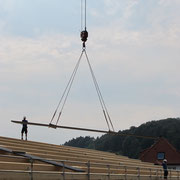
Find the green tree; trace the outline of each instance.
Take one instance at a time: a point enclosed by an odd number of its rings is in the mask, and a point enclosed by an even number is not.
[[[104,151],[113,152],[117,154],[121,154],[132,158],[137,158],[139,157],[139,153],[143,150],[150,147],[154,142],[154,140],[153,139],[143,138],[138,138],[130,136],[126,136],[116,135],[105,134],[100,137],[94,138],[89,136],[83,137],[79,137],[75,139],[73,139],[65,143],[65,145],[74,146],[76,147],[87,148],[95,149]],[[157,138],[161,136],[165,138],[178,150],[180,150],[180,118],[169,118],[164,120],[154,121],[148,122],[143,124],[138,127],[133,126],[129,129],[123,131],[119,131],[119,133],[138,135],[145,136],[150,136],[157,137]]]

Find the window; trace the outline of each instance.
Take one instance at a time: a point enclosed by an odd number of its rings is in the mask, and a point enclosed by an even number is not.
[[[157,154],[157,158],[158,160],[162,160],[165,159],[165,153],[163,152],[158,152]]]

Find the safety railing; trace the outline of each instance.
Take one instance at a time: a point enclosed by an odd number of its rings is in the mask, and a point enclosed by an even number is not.
[[[52,174],[57,176],[61,176],[61,179],[64,180],[69,179],[70,176],[73,175],[73,177],[81,175],[82,179],[92,180],[91,179],[91,178],[95,179],[95,175],[96,176],[106,177],[107,180],[116,179],[118,178],[116,177],[121,177],[121,179],[125,179],[125,180],[129,179],[133,177],[139,180],[147,178],[151,180],[156,179],[163,179],[163,171],[162,167],[159,166],[150,168],[137,166],[129,166],[121,164],[120,165],[108,164],[97,163],[93,163],[89,161],[88,162],[68,161],[58,161],[56,162],[60,162],[64,165],[62,168],[60,171],[37,171],[33,170],[34,164],[37,164],[37,162],[31,159],[27,159],[23,157],[6,155],[0,155],[0,157],[7,158],[17,159],[17,163],[19,159],[23,160],[27,163],[29,163],[29,167],[30,168],[25,171],[13,170],[1,170],[0,168],[0,173],[14,173],[25,174],[23,173],[29,174],[31,180],[33,180],[33,177],[38,174]],[[170,169],[168,170],[169,172],[168,179],[176,180],[180,180],[180,171],[178,170],[174,170]],[[77,167],[84,170],[86,172],[77,173],[79,172],[73,172],[64,168],[63,167],[66,165],[70,165],[74,167]],[[13,159],[12,163],[15,163]],[[39,163],[42,164],[44,163]]]

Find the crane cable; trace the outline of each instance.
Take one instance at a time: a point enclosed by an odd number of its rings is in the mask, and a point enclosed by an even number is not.
[[[102,95],[98,84],[96,78],[94,74],[93,69],[90,63],[86,50],[84,50],[86,57],[90,70],[93,80],[96,90],[96,91],[98,95],[99,100],[103,111],[103,113],[105,117],[105,119],[109,128],[110,131],[110,127],[111,125],[111,127],[114,132],[114,128],[109,114],[106,106]],[[108,121],[109,119],[109,123]],[[110,125],[109,124],[110,122]]]
[[[86,22],[87,22],[86,18],[87,20],[86,15],[86,8],[87,4],[86,0],[81,0],[81,23],[80,21],[81,27],[81,31],[83,31],[83,27],[85,31],[86,29]]]
[[[83,42],[82,51],[77,63],[73,71],[66,87],[59,102],[51,119],[50,124],[49,122],[50,127],[56,127],[59,121],[68,96],[70,91],[79,66],[82,57],[84,53],[88,64],[93,81],[101,106],[109,131],[115,131],[109,114],[102,95],[98,84],[94,73],[87,54],[86,49],[85,43],[87,40],[88,34],[86,26],[86,0],[84,0],[84,21],[83,18],[83,0],[81,0],[81,39]],[[59,108],[60,110],[55,125],[53,124],[52,123],[54,119]],[[83,20],[84,22],[84,30],[82,29],[83,25]],[[60,106],[60,105],[62,104],[61,109]]]
[[[65,89],[57,106],[49,124],[52,125],[53,125],[52,123],[54,119],[59,108],[60,108],[60,109],[55,126],[57,125],[60,119],[62,113],[70,91],[74,80],[80,64],[83,55],[84,53],[88,64],[93,81],[99,99],[102,109],[104,115],[109,131],[114,131],[114,128],[109,114],[106,106],[101,92],[98,84],[91,64],[87,54],[86,49],[83,48],[80,56],[71,76]],[[61,104],[61,108],[60,107]]]
[[[58,118],[56,122],[56,126],[58,122],[62,113],[62,111],[65,105],[65,103],[67,99],[69,93],[72,86],[73,81],[77,72],[79,65],[83,54],[83,50],[82,52],[74,69],[68,82],[66,88],[65,88],[60,100],[51,119],[50,124],[51,124],[56,115],[57,112],[62,102],[63,101],[63,104],[59,113]],[[64,102],[63,100],[64,99]]]
[[[80,24],[81,26],[80,31],[82,31],[83,27],[82,28],[83,24],[82,26],[83,18],[83,12],[82,14],[83,10],[83,0],[81,0],[81,12],[80,10],[81,16]]]
[[[65,89],[59,102],[57,106],[53,115],[49,124],[52,125],[52,123],[60,106],[62,102],[63,101],[63,104],[60,111],[57,119],[56,124],[57,125],[61,116],[63,108],[64,108],[65,104],[66,101],[72,85],[74,79],[80,63],[83,53],[83,50],[76,65],[70,78]],[[83,28],[83,0],[81,0],[81,24],[80,22],[81,26],[81,32]],[[86,8],[85,9],[84,7],[85,11],[84,13],[86,13]],[[85,5],[86,7],[86,2],[85,1]],[[86,16],[85,14],[85,18],[86,19]],[[87,21],[85,20],[85,22]],[[63,100],[64,99],[64,102]]]
[[[85,31],[86,29],[86,0],[85,1],[84,7],[85,11],[84,13],[85,19],[84,18],[85,23],[84,25],[85,27]]]

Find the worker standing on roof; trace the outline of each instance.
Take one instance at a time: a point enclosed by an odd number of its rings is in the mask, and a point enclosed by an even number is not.
[[[165,158],[162,162],[161,164],[161,162],[157,160],[157,162],[156,160],[157,164],[162,165],[164,172],[164,180],[166,180],[168,176],[168,172],[167,161]]]
[[[21,136],[22,141],[23,139],[23,135],[25,132],[25,140],[27,140],[27,135],[28,129],[27,125],[28,121],[27,122],[25,115],[22,121],[22,125]]]
[[[162,163],[163,168],[164,172],[164,179],[167,179],[168,174],[167,161],[165,158]]]

